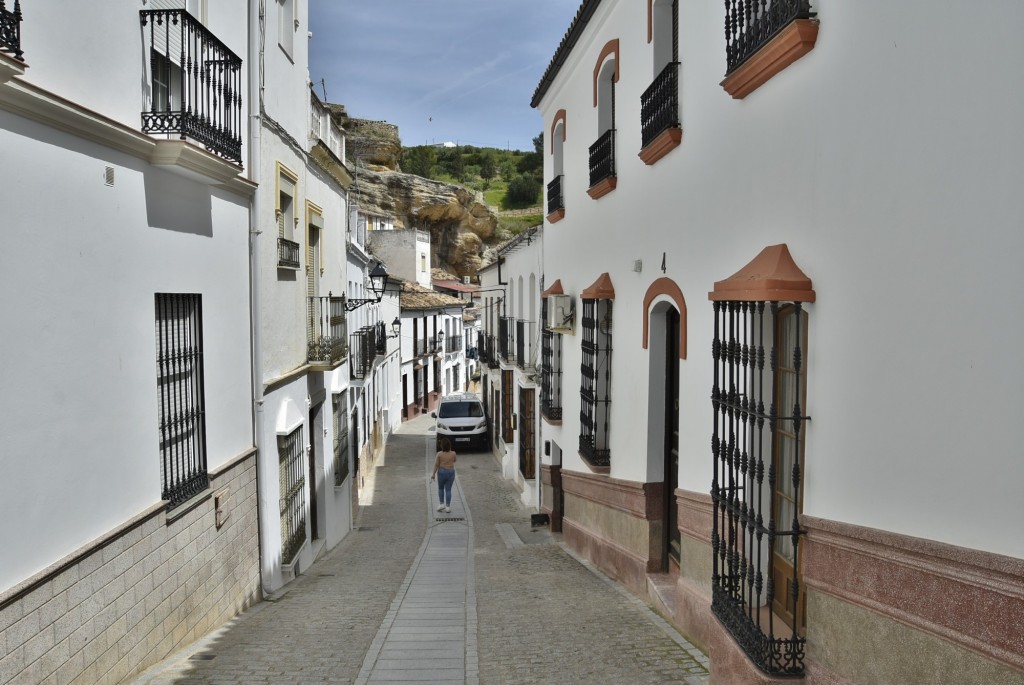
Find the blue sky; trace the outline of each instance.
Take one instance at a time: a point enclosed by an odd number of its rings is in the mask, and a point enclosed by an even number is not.
[[[543,129],[539,112],[529,106],[533,94],[582,0],[310,0],[310,77],[319,96],[325,95],[320,80],[324,79],[328,101],[345,105],[350,117],[388,121],[399,126],[403,146],[450,141],[473,146],[533,150],[532,139]]]

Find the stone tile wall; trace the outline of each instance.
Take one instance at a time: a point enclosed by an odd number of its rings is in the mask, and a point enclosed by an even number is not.
[[[256,455],[252,450],[211,475],[210,493],[183,513],[173,512],[170,522],[162,504],[156,506],[19,585],[0,594],[0,684],[90,685],[119,683],[225,623],[260,598],[257,510]],[[218,530],[214,493],[229,489],[222,508],[228,515]]]

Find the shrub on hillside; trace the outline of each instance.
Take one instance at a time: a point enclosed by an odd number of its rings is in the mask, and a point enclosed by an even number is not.
[[[517,176],[509,183],[505,199],[506,203],[509,207],[526,207],[533,206],[537,204],[542,184],[530,175],[522,174]]]

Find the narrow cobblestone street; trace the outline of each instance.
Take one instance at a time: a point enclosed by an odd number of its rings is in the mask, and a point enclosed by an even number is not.
[[[436,513],[437,493],[428,479],[433,460],[433,419],[422,417],[401,425],[372,474],[372,501],[363,501],[356,530],[278,595],[258,604],[222,629],[143,674],[134,685],[365,683],[637,683],[694,685],[707,682],[707,658],[639,600],[568,552],[547,529],[530,529],[530,512],[522,506],[512,483],[502,480],[496,460],[488,453],[460,453],[451,513]]]

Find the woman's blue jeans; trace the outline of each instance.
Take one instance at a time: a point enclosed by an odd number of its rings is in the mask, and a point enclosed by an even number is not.
[[[450,506],[451,500],[451,492],[455,477],[455,469],[443,468],[439,468],[437,472],[438,494],[440,504]]]

